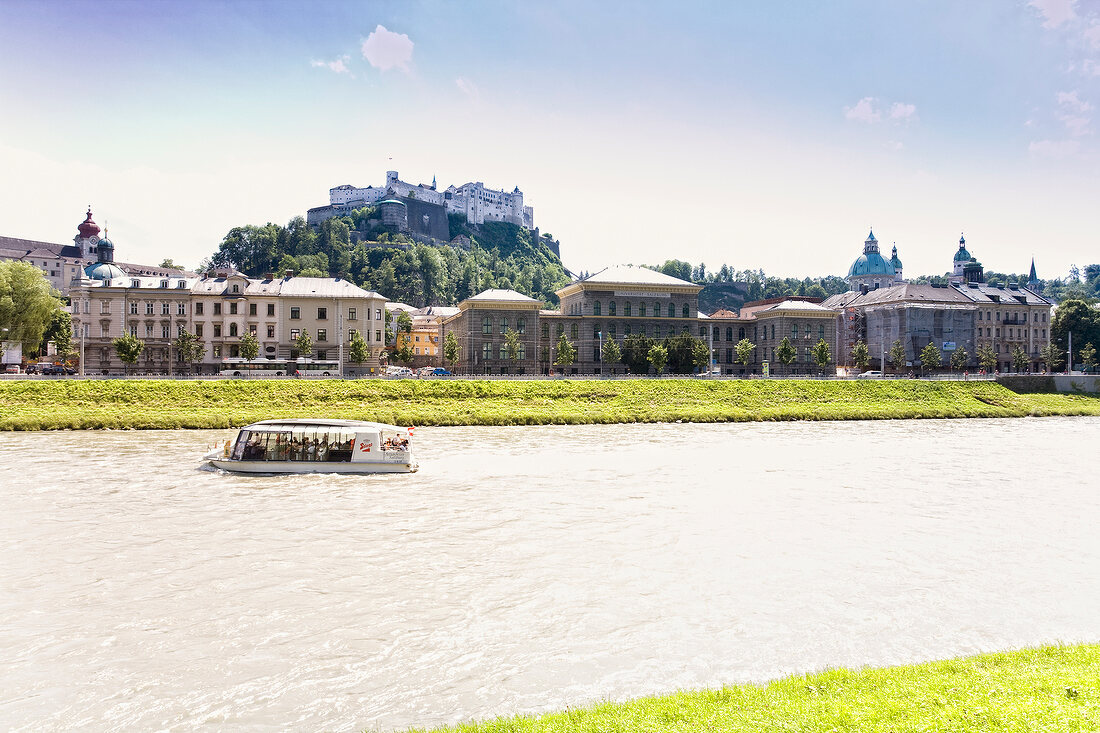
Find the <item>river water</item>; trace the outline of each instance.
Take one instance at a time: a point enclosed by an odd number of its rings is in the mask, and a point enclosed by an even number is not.
[[[1100,418],[417,429],[416,449],[423,469],[416,475],[249,477],[195,469],[203,451],[227,430],[0,434],[0,726],[18,729],[394,729],[441,724],[781,676],[833,666],[885,665],[1049,642],[1100,639],[1100,503],[1095,475]]]

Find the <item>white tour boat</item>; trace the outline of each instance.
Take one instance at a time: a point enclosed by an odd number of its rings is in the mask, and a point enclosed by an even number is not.
[[[375,473],[414,472],[419,468],[408,445],[414,429],[372,422],[348,420],[271,419],[242,427],[234,441],[228,441],[206,455],[203,459],[219,469],[237,472],[272,474],[311,473]]]

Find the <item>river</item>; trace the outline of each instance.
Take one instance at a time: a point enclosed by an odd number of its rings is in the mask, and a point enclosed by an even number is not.
[[[196,469],[202,452],[229,431],[0,433],[0,680],[0,724],[14,729],[120,729],[389,730],[556,709],[603,700],[770,678],[833,666],[888,665],[1050,642],[1100,639],[1100,511],[1095,466],[1100,418],[417,429],[415,446],[422,468],[416,475],[249,477]]]

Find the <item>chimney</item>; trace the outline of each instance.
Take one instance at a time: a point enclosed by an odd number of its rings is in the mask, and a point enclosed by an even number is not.
[[[275,273],[273,272],[265,272],[264,275],[264,279],[269,281],[274,279],[275,277]]]
[[[294,275],[294,270],[290,269],[286,269],[284,274],[284,278],[288,280],[292,278]]]

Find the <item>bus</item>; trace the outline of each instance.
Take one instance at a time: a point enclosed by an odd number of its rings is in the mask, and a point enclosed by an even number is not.
[[[308,376],[340,376],[340,365],[338,361],[316,360],[305,358],[298,358],[299,359],[287,363],[287,374],[291,375]]]
[[[292,368],[289,373],[287,360],[263,359],[248,360],[241,358],[223,358],[219,374],[223,376],[246,377],[282,377],[294,372]]]

